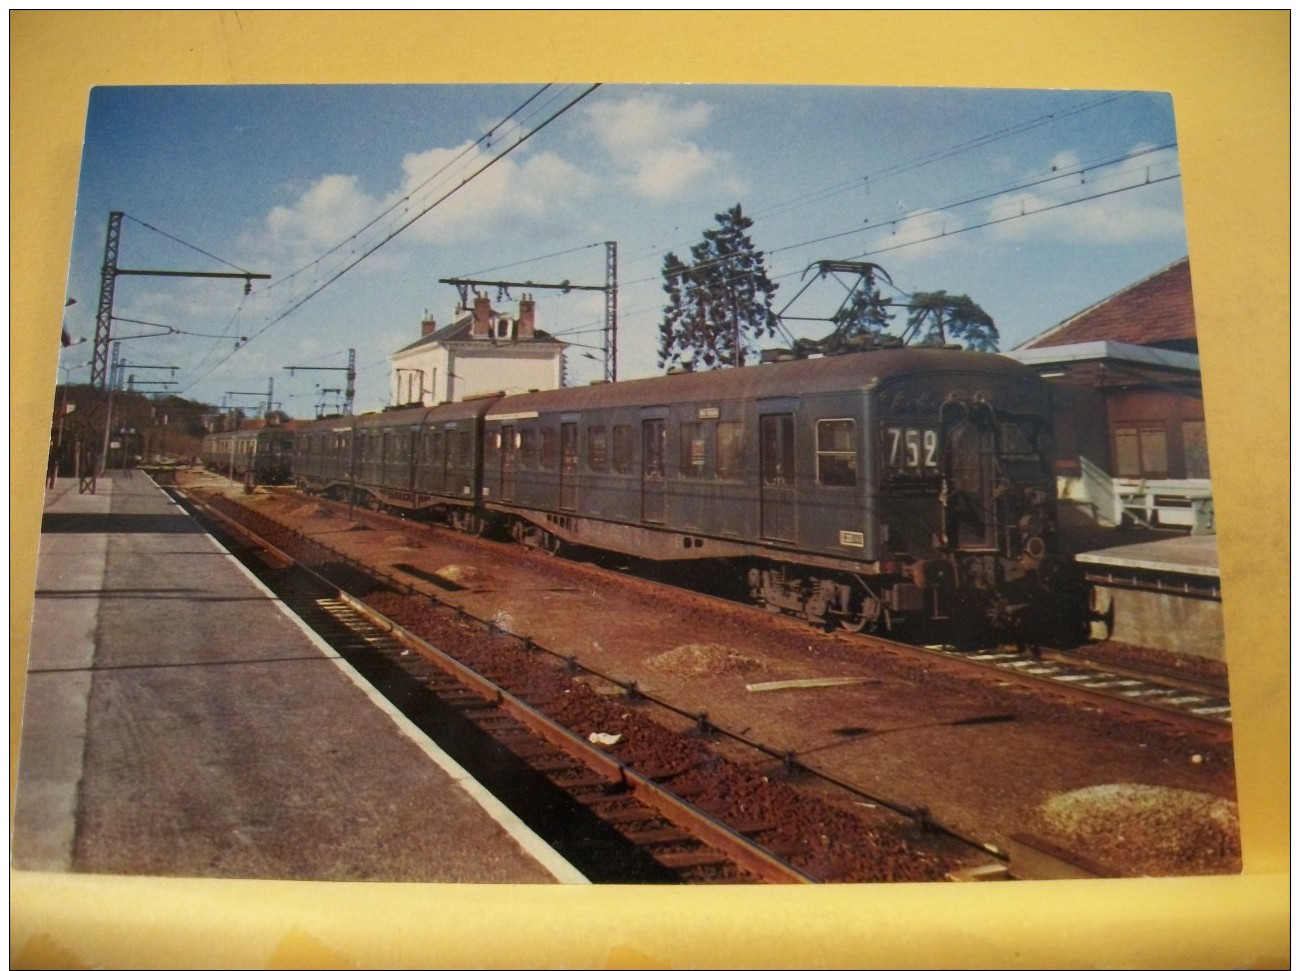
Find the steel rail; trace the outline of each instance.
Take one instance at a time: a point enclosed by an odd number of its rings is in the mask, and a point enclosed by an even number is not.
[[[511,692],[458,661],[364,603],[332,581],[210,503],[190,497],[195,502],[279,564],[289,563],[313,576],[350,609],[394,639],[400,641],[483,700],[495,706],[609,784],[619,785],[638,801],[699,842],[719,852],[767,884],[812,884],[818,881],[730,827],[570,731]],[[350,566],[386,582],[394,582],[394,578],[295,531],[305,543],[326,550]],[[241,513],[293,531],[263,514],[240,506]],[[396,580],[396,584],[414,592],[410,585]],[[460,615],[471,616],[461,608],[454,608]]]

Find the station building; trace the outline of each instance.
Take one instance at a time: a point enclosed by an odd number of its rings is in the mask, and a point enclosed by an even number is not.
[[[1010,356],[1031,366],[1053,382],[1058,416],[1055,431],[1059,496],[1104,526],[1135,525],[1187,527],[1196,533],[1213,532],[1213,510],[1205,420],[1188,259],[1183,259],[1074,315],[1011,351]]]
[[[1058,495],[1062,524],[1076,523],[1069,545],[1091,586],[1094,612],[1107,619],[1094,625],[1094,637],[1223,661],[1224,657],[1220,586],[1206,428],[1189,264],[1187,257],[1083,310],[1008,353],[1053,382]]]
[[[396,406],[434,405],[498,391],[517,392],[560,388],[563,375],[563,354],[567,344],[536,328],[536,304],[528,294],[519,300],[517,313],[511,314],[493,309],[489,296],[479,293],[471,306],[456,306],[451,324],[440,328],[428,313],[421,322],[421,338],[391,354],[391,399]]]

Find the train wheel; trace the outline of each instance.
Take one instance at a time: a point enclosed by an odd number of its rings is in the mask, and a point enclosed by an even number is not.
[[[887,610],[880,601],[868,595],[862,599],[857,612],[853,617],[843,616],[839,619],[841,628],[849,633],[874,632],[879,629],[883,620],[888,627]]]
[[[563,551],[565,544],[563,540],[551,533],[545,532],[542,536],[541,548],[549,555],[554,556],[559,554]]]

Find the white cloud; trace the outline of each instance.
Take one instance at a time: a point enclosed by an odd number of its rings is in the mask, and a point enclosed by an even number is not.
[[[713,114],[713,107],[700,101],[684,104],[664,95],[638,94],[622,100],[597,103],[587,110],[588,129],[596,144],[605,151],[612,166],[635,192],[646,198],[664,200],[695,187],[702,187],[723,180],[734,183],[735,178],[730,172],[733,157],[729,153],[705,148],[693,137],[707,130]]]
[[[402,163],[404,176],[402,189],[389,200],[389,204],[400,203],[394,223],[403,223],[436,203],[436,207],[418,219],[409,229],[412,239],[436,243],[486,240],[521,231],[521,227],[570,218],[575,204],[591,191],[591,180],[575,166],[551,152],[507,157],[488,166],[492,156],[468,144],[452,149],[435,149],[405,156]]]
[[[712,116],[712,107],[702,102],[679,106],[665,95],[636,94],[619,101],[604,101],[592,105],[587,113],[598,141],[610,153],[640,153],[668,142],[682,142],[689,136],[706,128]]]
[[[468,143],[455,148],[436,148],[406,155],[401,164],[401,185],[381,198],[366,192],[355,175],[331,174],[316,180],[292,202],[274,207],[265,217],[257,233],[245,235],[241,243],[246,251],[289,272],[343,244],[320,272],[326,274],[391,237],[396,244],[482,241],[550,221],[573,218],[578,202],[590,192],[592,181],[572,164],[551,153],[505,158],[489,165],[493,156]],[[371,269],[393,260],[387,248],[366,259]]]
[[[998,240],[1022,242],[1066,242],[1078,244],[1125,244],[1165,239],[1185,231],[1180,186],[1176,149],[1150,152],[1139,146],[1122,162],[1097,168],[1081,168],[1076,154],[1064,151],[1052,159],[1053,170],[1063,173],[1061,177],[1028,190],[1007,194],[990,201],[980,219],[999,223],[992,229]]]
[[[262,241],[280,252],[287,255],[318,253],[341,240],[361,226],[375,210],[377,201],[362,190],[356,176],[332,174],[318,179],[291,205],[276,206],[268,214],[264,223],[266,234]]]

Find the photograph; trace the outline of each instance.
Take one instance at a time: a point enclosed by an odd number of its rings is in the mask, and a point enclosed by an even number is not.
[[[253,593],[233,594],[234,563],[195,555],[208,531],[298,615],[367,686],[386,698],[568,865],[564,879],[712,884],[1184,875],[1238,872],[1240,853],[1210,473],[1172,99],[1153,93],[636,85],[100,87],[91,92],[70,271],[43,533],[59,575],[37,593],[57,638],[33,644],[33,687],[79,701],[83,746],[65,821],[26,802],[27,761],[21,752],[14,859],[71,871],[284,879],[519,880],[519,869],[458,872],[426,837],[399,854],[387,829],[408,830],[424,809],[413,785],[385,812],[309,787],[357,763],[364,792],[396,774],[351,718],[341,740],[321,731],[340,672],[300,662],[320,651],[266,623]],[[60,859],[26,855],[28,828],[65,827]],[[412,633],[353,657],[361,622]],[[289,560],[357,607],[325,611]],[[65,662],[73,616],[89,637],[74,675]],[[91,569],[99,551],[100,598],[62,560]],[[482,725],[480,678],[502,699]],[[443,654],[472,670],[445,684]]]
[[[1206,400],[1200,258],[1184,200],[1190,169],[1177,91],[1140,87],[510,81],[486,83],[103,83],[86,89],[53,384],[38,379],[30,430],[47,442],[19,720],[11,744],[11,872],[53,889],[82,878],[261,888],[316,888],[331,905],[355,887],[518,894],[667,893],[689,910],[691,895],[829,885],[1009,896],[1101,879],[1118,888],[1237,878],[1248,869],[1235,734],[1241,697],[1215,506],[1231,436]],[[46,966],[30,943],[19,966]]]

